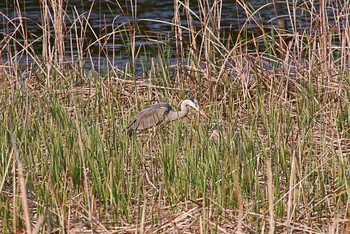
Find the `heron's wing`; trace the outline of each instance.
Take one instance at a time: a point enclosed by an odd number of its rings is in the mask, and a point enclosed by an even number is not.
[[[162,103],[160,103],[149,107],[140,112],[136,117],[136,121],[138,125],[136,130],[142,130],[150,128],[156,126],[160,124],[164,121],[165,115],[170,111],[169,107],[172,108],[168,105],[166,105]]]
[[[127,132],[130,133],[133,131],[141,131],[158,125],[164,122],[166,114],[172,109],[170,105],[166,103],[157,103],[145,109],[138,113],[134,121],[129,126],[127,129]]]

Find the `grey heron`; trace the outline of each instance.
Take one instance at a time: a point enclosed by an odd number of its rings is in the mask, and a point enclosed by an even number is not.
[[[184,117],[188,115],[189,111],[189,106],[196,110],[201,114],[206,117],[206,115],[200,110],[199,106],[199,102],[195,99],[187,99],[182,101],[180,107],[180,111],[174,111],[172,107],[168,103],[160,102],[162,103],[157,103],[146,108],[139,112],[136,116],[134,120],[126,129],[128,135],[131,136],[134,132],[138,132],[173,121]]]

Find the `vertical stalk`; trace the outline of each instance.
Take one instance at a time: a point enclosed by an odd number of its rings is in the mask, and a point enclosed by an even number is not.
[[[174,17],[173,21],[175,34],[176,56],[176,65],[177,63],[176,70],[176,81],[179,82],[182,69],[183,55],[183,40],[182,35],[181,22],[179,10],[180,5],[178,0],[174,0]]]
[[[65,15],[64,17],[65,12],[63,8],[64,7],[63,2],[63,0],[51,0],[51,5],[53,10],[53,14],[54,18],[53,17],[54,22],[53,22],[55,37],[55,62],[62,70],[63,66],[65,53],[65,46],[64,42],[65,32]]]

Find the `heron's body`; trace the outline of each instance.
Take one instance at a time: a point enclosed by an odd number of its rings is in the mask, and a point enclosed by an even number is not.
[[[144,109],[136,115],[135,119],[126,129],[128,134],[130,135],[134,132],[138,132],[146,130],[153,127],[158,126],[171,121],[185,117],[189,111],[189,107],[193,107],[195,109],[199,111],[198,101],[194,99],[192,100],[188,99],[181,102],[181,111],[174,111],[171,106],[167,103],[158,103],[150,106]]]

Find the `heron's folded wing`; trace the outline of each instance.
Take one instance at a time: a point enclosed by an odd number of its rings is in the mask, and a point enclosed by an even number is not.
[[[158,125],[164,122],[165,117],[169,110],[168,106],[165,105],[161,103],[162,104],[157,104],[145,109],[139,113],[136,117],[137,130],[144,130]]]

